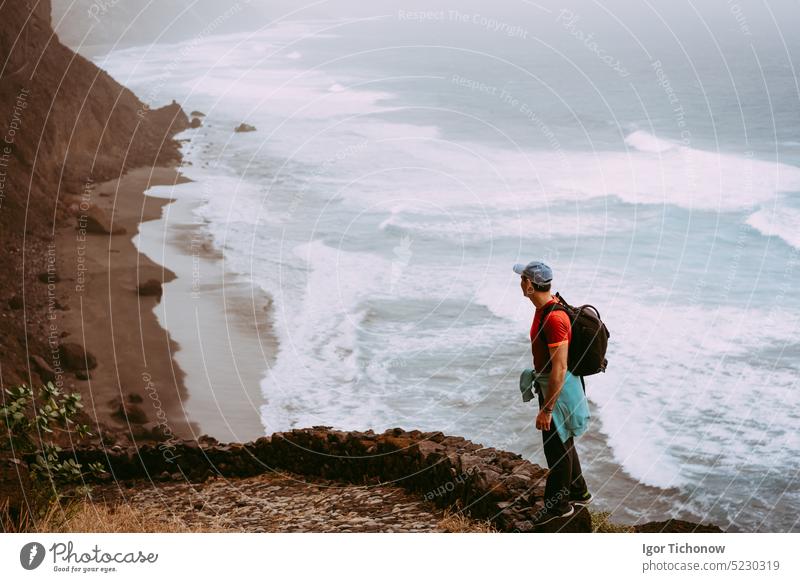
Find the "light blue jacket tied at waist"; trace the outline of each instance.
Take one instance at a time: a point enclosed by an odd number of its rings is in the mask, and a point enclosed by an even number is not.
[[[587,431],[590,417],[588,403],[580,379],[566,370],[564,384],[552,413],[552,420],[562,442],[566,442],[570,437],[578,437]],[[546,401],[549,395],[548,387],[549,373],[539,373],[530,368],[525,368],[520,377],[520,388],[524,403],[534,399],[534,391],[540,391]]]

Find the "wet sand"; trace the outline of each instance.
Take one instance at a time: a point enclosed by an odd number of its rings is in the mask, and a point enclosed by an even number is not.
[[[214,248],[194,210],[203,203],[192,185],[183,187],[155,189],[150,196],[167,196],[175,201],[165,208],[161,219],[143,224],[135,243],[146,256],[170,268],[177,276],[164,286],[164,296],[155,311],[161,325],[168,330],[179,347],[173,358],[184,371],[189,397],[185,407],[189,417],[199,425],[200,430],[224,442],[243,442],[264,436],[265,430],[261,421],[260,408],[263,403],[260,385],[265,370],[274,363],[277,341],[271,331],[271,299],[245,279],[226,270],[223,256]],[[221,191],[212,195],[227,195]]]

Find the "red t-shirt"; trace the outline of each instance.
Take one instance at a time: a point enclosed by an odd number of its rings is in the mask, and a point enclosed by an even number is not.
[[[571,324],[568,314],[560,310],[550,312],[544,322],[542,330],[543,338],[536,338],[543,309],[547,306],[559,301],[554,297],[541,308],[537,308],[534,316],[530,333],[532,348],[534,367],[538,372],[549,372],[550,366],[550,357],[549,348],[571,341]]]

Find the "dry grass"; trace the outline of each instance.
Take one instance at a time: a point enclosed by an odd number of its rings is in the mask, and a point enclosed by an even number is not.
[[[631,526],[615,524],[609,521],[610,513],[606,512],[590,512],[592,523],[592,533],[630,533],[634,531]]]
[[[54,504],[43,518],[36,523],[36,530],[40,532],[71,533],[95,532],[100,533],[182,533],[194,531],[179,520],[170,517],[150,515],[127,505],[110,506],[83,501],[62,508]]]
[[[451,533],[497,533],[497,530],[489,520],[476,520],[465,516],[463,512],[446,507],[443,517],[439,523],[439,528],[442,532]]]
[[[83,500],[64,505],[52,504],[42,518],[33,521],[29,515],[14,519],[5,508],[0,508],[0,522],[5,532],[58,533],[193,533],[230,531],[220,526],[191,526],[178,518],[146,512],[125,504],[109,505]]]
[[[24,531],[24,527],[28,520],[13,515],[9,509],[9,504],[7,499],[0,503],[0,533],[16,533]]]

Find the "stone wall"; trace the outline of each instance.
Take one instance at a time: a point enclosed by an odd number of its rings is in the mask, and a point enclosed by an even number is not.
[[[473,518],[491,520],[500,532],[531,531],[531,521],[541,505],[547,471],[516,454],[482,446],[460,437],[446,436],[440,432],[407,431],[397,428],[382,433],[333,430],[329,427],[316,427],[279,433],[244,444],[221,444],[207,436],[195,441],[177,441],[131,447],[80,447],[68,453],[80,463],[101,462],[109,469],[108,479],[117,480],[137,479],[202,481],[213,475],[229,477],[245,477],[271,471],[288,471],[363,484],[394,483],[441,507],[460,507]],[[555,522],[559,531],[580,532],[592,531],[589,512],[582,508],[567,524]]]

